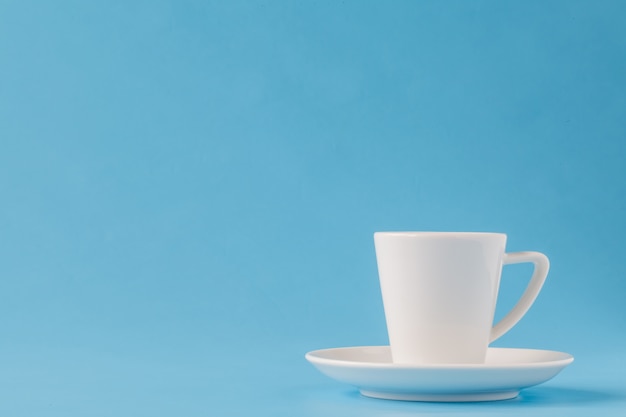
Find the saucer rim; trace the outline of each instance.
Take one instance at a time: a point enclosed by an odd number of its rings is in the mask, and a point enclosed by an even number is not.
[[[557,354],[564,357],[552,360],[538,361],[502,363],[482,363],[478,364],[456,363],[414,364],[383,362],[364,362],[356,360],[352,360],[325,358],[317,355],[323,352],[342,350],[350,350],[366,348],[390,348],[389,345],[372,345],[370,346],[348,346],[313,350],[305,354],[305,359],[313,364],[320,364],[336,366],[360,368],[366,367],[384,369],[397,369],[452,370],[491,370],[517,368],[543,368],[547,366],[553,366],[566,367],[574,361],[574,356],[568,353],[554,350],[550,350],[530,348],[515,348],[489,347],[488,350],[507,351],[531,351],[545,353]]]

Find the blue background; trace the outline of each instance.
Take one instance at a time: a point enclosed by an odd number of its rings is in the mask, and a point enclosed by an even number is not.
[[[402,416],[418,414],[621,415],[626,411],[626,262],[626,5],[620,1],[404,1],[226,2],[192,1],[1,1],[0,8],[0,414],[10,416],[345,416]],[[574,354],[576,362],[554,379],[509,402],[459,405],[404,403],[368,399],[318,373],[302,356],[311,349],[387,343],[372,236],[378,230],[462,230],[507,232],[509,250],[541,250],[553,264],[543,292],[527,316],[495,345],[559,350]],[[526,267],[506,268],[497,313],[499,317],[517,300],[531,273]]]

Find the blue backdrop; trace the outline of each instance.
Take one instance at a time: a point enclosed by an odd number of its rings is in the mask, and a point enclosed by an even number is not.
[[[0,413],[7,416],[404,415],[429,411],[441,415],[500,413],[518,415],[590,414],[621,415],[626,406],[626,280],[626,218],[626,4],[620,1],[447,1],[253,1],[2,1],[0,7]],[[496,345],[560,350],[572,353],[577,361],[550,383],[528,390],[520,399],[497,404],[454,405],[399,403],[367,399],[317,373],[302,357],[308,349],[387,343],[372,235],[380,230],[457,230],[506,232],[509,250],[542,250],[553,264],[543,291],[528,315]],[[499,317],[518,299],[530,272],[523,267],[506,268],[498,308]]]

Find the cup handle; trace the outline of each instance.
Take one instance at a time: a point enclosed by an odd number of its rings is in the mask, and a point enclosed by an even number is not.
[[[516,252],[512,253],[504,253],[503,265],[510,264],[514,264],[530,262],[534,264],[534,271],[529,283],[521,298],[508,314],[501,319],[491,330],[490,343],[499,338],[511,329],[526,313],[535,300],[541,289],[547,276],[549,268],[549,260],[544,254],[537,252]]]

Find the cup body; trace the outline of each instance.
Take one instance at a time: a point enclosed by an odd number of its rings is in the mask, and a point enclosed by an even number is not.
[[[498,233],[441,232],[377,232],[374,236],[378,269],[393,362],[409,364],[450,363],[484,363],[493,322],[507,235]]]

